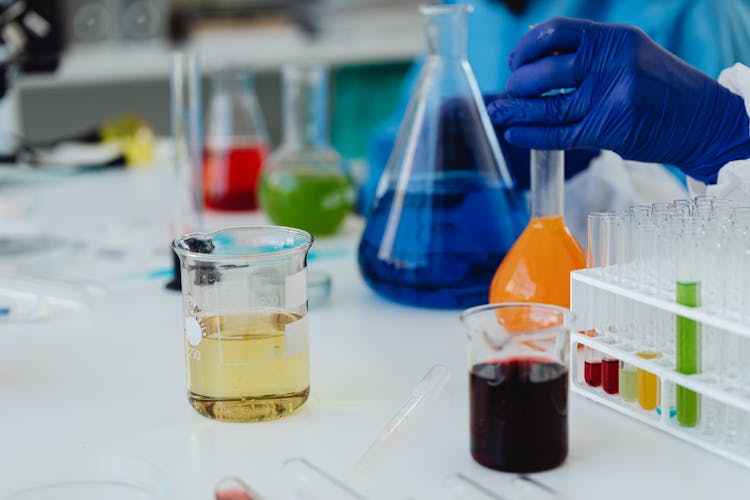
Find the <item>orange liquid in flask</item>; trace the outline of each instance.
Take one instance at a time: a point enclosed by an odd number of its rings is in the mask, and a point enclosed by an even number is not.
[[[508,253],[495,274],[490,289],[490,302],[537,302],[569,307],[570,299],[570,271],[584,268],[586,263],[584,251],[565,225],[562,216],[532,218],[529,224]]]
[[[570,271],[584,268],[586,264],[585,252],[565,225],[562,214],[562,199],[563,165],[561,152],[533,151],[532,156],[532,218],[526,228],[512,247],[497,270],[491,283],[489,297],[490,303],[507,302],[534,302],[557,305],[570,308]]]

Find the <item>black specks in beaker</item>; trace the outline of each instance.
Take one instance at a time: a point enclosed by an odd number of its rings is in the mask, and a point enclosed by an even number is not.
[[[183,241],[190,251],[198,253],[212,253],[215,248],[214,244],[211,238],[205,239],[197,237],[193,237]]]
[[[221,275],[215,264],[203,262],[198,262],[193,266],[194,278],[194,284],[198,286],[212,285],[220,281]],[[198,237],[193,237],[185,240],[185,244],[191,252],[205,254],[209,254],[213,252],[215,248],[214,242],[210,238],[206,239]]]

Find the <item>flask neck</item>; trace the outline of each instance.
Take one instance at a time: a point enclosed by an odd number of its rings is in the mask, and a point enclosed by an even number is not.
[[[428,52],[429,56],[438,56],[445,59],[465,59],[467,55],[467,28],[468,16],[474,8],[469,5],[428,5],[422,6],[420,10],[424,19]]]
[[[531,150],[531,218],[562,216],[563,212],[564,157],[564,152],[559,150]]]
[[[284,67],[283,76],[283,121],[284,125],[283,144],[286,148],[303,149],[320,149],[328,146],[327,129],[328,102],[327,97],[327,79],[326,70],[320,66],[298,67]]]

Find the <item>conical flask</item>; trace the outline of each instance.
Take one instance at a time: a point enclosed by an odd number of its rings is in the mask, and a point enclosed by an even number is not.
[[[586,258],[583,249],[566,226],[563,217],[564,155],[562,151],[531,151],[531,220],[498,268],[492,281],[489,297],[490,303],[507,302],[533,302],[557,305],[568,308],[570,301],[570,271],[585,268]]]
[[[426,27],[428,54],[399,132],[387,166],[381,178],[359,248],[359,266],[366,282],[379,294],[401,303],[436,308],[462,308],[485,303],[492,275],[528,219],[524,205],[513,189],[512,181],[487,115],[476,81],[466,58],[467,18],[473,8],[465,5],[431,5],[421,7]]]
[[[267,155],[269,142],[264,119],[256,98],[252,71],[246,67],[232,67],[221,68],[214,74],[212,82],[212,92],[207,116],[208,124],[204,154],[203,182],[205,207],[209,209],[228,211],[247,211],[257,208],[256,192],[262,168]]]

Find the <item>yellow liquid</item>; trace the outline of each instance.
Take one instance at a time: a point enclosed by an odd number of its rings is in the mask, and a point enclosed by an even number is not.
[[[309,393],[309,352],[305,341],[302,346],[288,344],[285,333],[287,325],[303,320],[299,315],[283,312],[274,312],[265,314],[243,315],[206,316],[199,319],[203,335],[199,344],[193,347],[186,339],[187,370],[189,401],[198,412],[208,417],[226,421],[239,421],[244,422],[276,419],[291,413],[306,401]]]
[[[638,401],[641,407],[646,410],[655,410],[658,404],[659,392],[659,380],[657,376],[642,369],[637,369],[637,381]],[[640,352],[636,354],[643,359],[653,359],[658,357],[658,353],[652,352]]]

